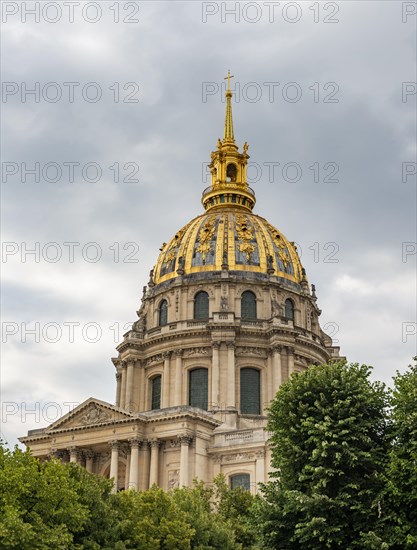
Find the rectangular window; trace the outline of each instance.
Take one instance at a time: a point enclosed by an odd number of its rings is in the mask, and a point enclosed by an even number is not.
[[[161,408],[161,376],[159,375],[152,379],[152,391],[151,408],[152,410],[156,410]]]
[[[204,368],[190,370],[189,377],[189,405],[191,406],[200,408],[204,410],[208,410],[208,370]]]
[[[230,485],[232,490],[241,487],[246,490],[250,490],[250,475],[248,474],[237,474],[230,477]]]
[[[244,368],[240,370],[240,404],[241,414],[247,414],[260,415],[260,374],[259,370],[250,368]]]

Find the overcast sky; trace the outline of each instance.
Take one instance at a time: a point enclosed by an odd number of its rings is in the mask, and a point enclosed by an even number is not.
[[[404,371],[416,352],[416,143],[416,27],[415,2],[239,2],[159,2],[70,2],[68,6],[52,2],[40,2],[39,14],[23,13],[35,6],[34,2],[2,2],[3,124],[2,133],[3,343],[2,364],[3,438],[11,445],[29,429],[45,426],[90,396],[114,403],[116,373],[110,360],[127,327],[135,320],[143,288],[163,242],[202,211],[201,192],[209,184],[205,167],[224,128],[224,76],[231,68],[235,135],[238,144],[250,143],[249,182],[258,196],[255,210],[297,244],[310,282],[316,284],[322,327],[336,340],[347,360],[374,365],[374,378],[389,382],[397,369]]]

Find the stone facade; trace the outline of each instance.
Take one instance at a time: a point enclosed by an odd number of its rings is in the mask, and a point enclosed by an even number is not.
[[[191,484],[194,477],[209,482],[220,472],[255,491],[258,483],[267,481],[270,468],[270,452],[266,430],[267,408],[280,385],[296,371],[339,357],[339,350],[320,327],[316,294],[309,285],[294,245],[264,219],[251,213],[255,203],[254,192],[246,184],[247,143],[240,154],[234,140],[231,109],[231,94],[228,90],[224,138],[212,155],[212,186],[203,192],[202,202],[206,213],[192,221],[161,247],[161,253],[143,293],[138,318],[117,349],[118,357],[112,360],[116,370],[116,396],[114,405],[91,398],[47,428],[33,431],[21,439],[40,458],[54,457],[81,464],[89,471],[114,478],[115,490],[131,487],[143,490],[155,483],[165,489]]]

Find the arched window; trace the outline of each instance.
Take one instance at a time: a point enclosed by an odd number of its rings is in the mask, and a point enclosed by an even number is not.
[[[229,163],[227,166],[226,177],[227,175],[227,181],[234,182],[236,182],[237,174],[237,168],[235,164],[233,163]]]
[[[286,299],[285,304],[285,318],[293,321],[294,319],[294,305],[291,299]]]
[[[156,375],[151,381],[151,409],[153,410],[160,409],[161,407],[161,375]]]
[[[241,300],[241,319],[257,319],[256,304],[256,297],[254,293],[250,291],[246,291],[242,293]]]
[[[189,371],[189,405],[191,406],[200,408],[204,410],[208,410],[208,370],[204,368],[200,368]]]
[[[241,488],[246,490],[250,490],[250,475],[248,474],[237,474],[230,477],[230,486],[232,490],[241,487]]]
[[[240,371],[240,406],[241,414],[252,414],[257,415],[261,414],[260,407],[260,374],[259,370],[251,368],[242,368]]]
[[[168,318],[168,304],[166,300],[162,300],[162,301],[159,306],[159,326],[164,326],[167,324]]]
[[[209,297],[207,292],[201,291],[195,295],[194,300],[194,319],[200,319],[204,320],[209,318]]]

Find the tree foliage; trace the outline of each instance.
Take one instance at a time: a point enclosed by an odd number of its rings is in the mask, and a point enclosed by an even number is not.
[[[118,493],[117,497],[116,510],[119,520],[117,529],[119,544],[115,546],[115,550],[142,548],[148,550],[191,550],[191,541],[194,531],[187,520],[187,516],[175,503],[170,494],[155,486],[154,486],[146,492],[137,492],[133,490]]]
[[[326,365],[313,366],[283,384],[271,405],[268,427],[272,452],[273,480],[262,486],[262,494],[256,497],[241,488],[231,490],[222,474],[209,486],[196,480],[192,487],[185,487],[166,492],[155,486],[144,492],[127,491],[113,494],[111,481],[89,473],[77,464],[63,464],[56,460],[42,462],[16,447],[12,452],[0,444],[0,548],[26,550],[46,549],[163,550],[223,550],[286,549],[400,550],[417,548],[417,364],[394,378],[394,389],[390,392],[380,383],[370,381],[370,367],[340,362]]]
[[[386,498],[383,509],[383,526],[388,531],[391,547],[397,549],[412,549],[417,548],[417,363],[402,375],[398,373],[394,380],[394,388],[392,396],[392,427],[393,439],[387,472]],[[417,362],[417,356],[413,359]]]
[[[13,452],[0,445],[0,547],[6,549],[32,550],[39,549],[91,549],[120,550],[136,549],[151,550],[240,550],[250,548],[250,535],[245,518],[248,514],[253,498],[248,492],[230,490],[221,475],[210,488],[202,482],[195,482],[194,487],[177,489],[168,493],[155,486],[144,492],[128,491],[111,494],[112,481],[87,473],[85,469],[75,464],[64,464],[55,460],[42,462],[17,448]]]
[[[99,534],[104,522],[112,521],[109,506],[111,483],[107,480],[93,476],[73,464],[65,466],[56,460],[42,462],[32,457],[29,451],[24,452],[17,448],[12,452],[0,445],[0,548],[37,549],[99,548],[98,544],[89,544],[92,540],[100,538]]]
[[[259,530],[264,548],[299,549],[336,548],[351,549],[388,547],[373,529],[379,514],[379,499],[383,484],[383,476],[388,443],[386,416],[387,394],[382,384],[369,382],[370,367],[340,362],[311,367],[306,371],[293,377],[280,388],[271,406],[268,429],[271,433],[272,455],[272,466],[276,469],[275,480],[264,486],[264,498],[257,501],[254,521]]]

